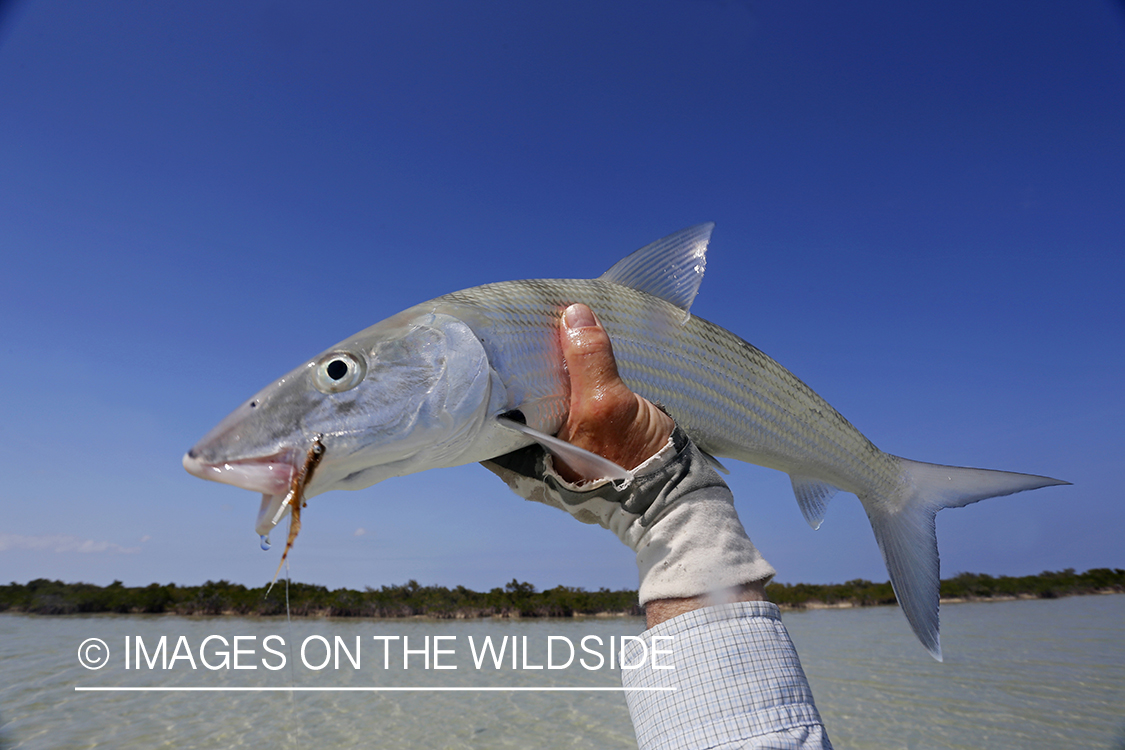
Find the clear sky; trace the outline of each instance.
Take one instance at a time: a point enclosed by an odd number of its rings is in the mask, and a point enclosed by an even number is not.
[[[273,575],[283,544],[262,553],[253,530],[259,495],[188,476],[180,456],[223,416],[265,384],[341,338],[413,304],[459,288],[512,278],[596,276],[633,249],[693,223],[716,221],[705,281],[692,311],[743,336],[800,376],[884,450],[919,460],[1047,474],[1075,483],[945,511],[937,517],[943,576],[965,571],[1017,575],[1070,567],[1125,567],[1121,470],[1125,464],[1125,12],[1114,2],[695,2],[53,3],[24,0],[0,15],[0,580],[198,584],[212,578],[259,585]],[[293,579],[339,587],[419,582],[486,589],[519,577],[538,586],[635,587],[633,556],[608,532],[514,497],[493,476],[474,464],[313,498],[291,558]],[[805,525],[784,475],[730,461],[738,509],[752,537],[786,582],[887,578],[858,500],[839,495],[818,532]]]

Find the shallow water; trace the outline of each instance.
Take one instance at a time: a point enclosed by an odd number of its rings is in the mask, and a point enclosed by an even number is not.
[[[835,744],[844,748],[1125,748],[1125,595],[983,603],[947,604],[942,607],[943,663],[932,660],[914,640],[898,608],[886,607],[792,613],[784,618],[809,675],[817,702]]]
[[[78,692],[75,686],[198,687],[572,687],[619,688],[618,672],[580,648],[583,637],[597,635],[604,644],[586,643],[608,660],[608,639],[641,632],[641,619],[420,621],[398,620],[198,618],[154,616],[45,617],[2,615],[0,627],[0,748],[294,747],[367,745],[388,748],[628,748],[636,745],[621,692]],[[896,607],[810,611],[785,614],[832,738],[839,748],[1125,748],[1125,596],[1090,596],[1064,599],[947,605],[942,610],[945,663],[936,664],[914,640]],[[477,669],[471,651],[488,635],[497,645],[506,635],[522,648],[513,667],[509,649],[499,669],[488,659]],[[78,664],[78,645],[92,636],[104,640],[111,653],[106,667],[89,671]],[[333,643],[337,636],[355,658],[355,637],[360,636],[360,668],[341,651],[339,664],[316,669],[329,653],[315,635]],[[151,656],[161,635],[167,637],[168,669],[136,662],[136,636]],[[568,669],[548,669],[547,636],[555,636],[551,657],[556,667],[567,659],[565,638],[576,647],[576,658]],[[240,636],[239,670],[223,664],[222,651],[233,655],[234,636]],[[428,635],[431,660],[435,646],[443,651],[427,670],[423,646]],[[124,667],[125,636],[131,638],[130,670]],[[403,670],[403,638],[413,652]],[[398,640],[377,641],[371,636],[398,636]],[[310,636],[303,659],[299,646]],[[523,638],[530,648],[524,662]]]

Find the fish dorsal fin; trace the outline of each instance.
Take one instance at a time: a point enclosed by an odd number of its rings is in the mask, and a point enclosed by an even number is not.
[[[704,223],[687,228],[643,247],[620,261],[599,277],[600,280],[613,282],[660,298],[682,309],[685,313],[689,312],[702,280],[706,259],[705,254],[714,224]]]
[[[823,520],[828,503],[835,494],[839,492],[839,489],[823,481],[809,477],[797,475],[791,475],[791,481],[794,493],[804,517],[813,529],[818,529]]]

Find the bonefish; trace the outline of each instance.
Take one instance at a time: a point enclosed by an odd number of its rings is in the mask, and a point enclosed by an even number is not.
[[[561,311],[576,301],[589,305],[609,332],[623,380],[636,392],[663,405],[702,450],[713,456],[731,458],[787,472],[804,518],[817,529],[830,499],[840,490],[857,495],[867,513],[901,607],[919,640],[939,661],[939,562],[935,530],[935,512],[993,497],[1067,482],[1040,476],[922,463],[884,453],[796,376],[740,337],[689,312],[702,280],[712,224],[701,224],[676,233],[630,254],[596,279],[548,279],[501,282],[458,291],[409,308],[346,339],[264,388],[223,420],[183,457],[183,465],[194,475],[264,493],[256,529],[263,536],[303,499],[334,489],[361,489],[393,476],[486,460],[538,441],[571,463],[627,480],[626,470],[551,437],[567,418],[568,388],[558,337]],[[316,473],[305,470],[316,446]]]

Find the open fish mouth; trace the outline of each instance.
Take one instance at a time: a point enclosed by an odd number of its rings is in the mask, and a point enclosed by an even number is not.
[[[194,476],[262,493],[262,499],[254,530],[264,538],[288,513],[292,513],[291,533],[286,553],[299,527],[299,512],[304,503],[304,491],[324,453],[323,437],[317,434],[308,450],[289,449],[270,456],[212,463],[201,460],[194,449],[185,454],[182,461],[185,469]]]
[[[269,495],[280,494],[284,495],[288,490],[304,457],[301,451],[291,449],[269,456],[211,463],[201,460],[194,448],[184,455],[182,462],[185,469],[191,474],[200,478],[227,484]]]

